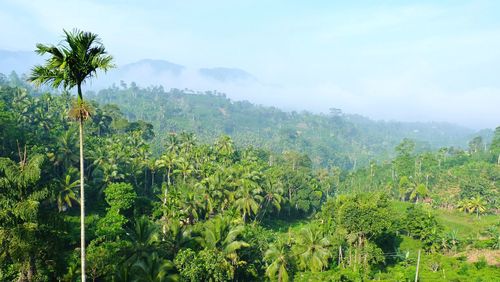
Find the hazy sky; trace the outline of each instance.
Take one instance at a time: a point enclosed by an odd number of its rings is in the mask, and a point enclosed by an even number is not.
[[[325,111],[333,107],[379,119],[450,121],[475,128],[500,126],[500,1],[233,1],[106,1],[0,0],[0,49],[15,50],[33,50],[36,42],[53,43],[60,41],[62,29],[80,28],[98,33],[119,65],[145,58],[163,59],[191,67],[220,66],[241,68],[255,75],[264,86],[248,89],[243,97],[229,92],[228,97],[242,97],[258,103],[273,104],[289,109]]]

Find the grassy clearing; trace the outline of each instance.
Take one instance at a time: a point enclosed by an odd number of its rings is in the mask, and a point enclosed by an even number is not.
[[[469,238],[476,239],[481,238],[481,232],[484,232],[488,227],[500,224],[500,216],[492,214],[486,215],[482,215],[478,218],[473,214],[467,214],[457,210],[435,209],[430,209],[436,216],[439,222],[443,225],[445,232],[456,231],[459,237],[464,239]],[[393,206],[394,210],[399,214],[404,214],[407,208],[415,204],[406,202],[394,201]]]
[[[413,205],[412,203],[406,202],[396,201],[392,201],[392,206],[395,211],[399,214],[401,215],[405,213],[407,208]]]
[[[435,209],[428,208],[430,211],[435,214],[439,222],[443,225],[445,232],[456,231],[460,239],[480,239],[482,234],[489,226],[500,225],[500,216],[492,214],[487,215],[483,215],[478,218],[473,214],[467,214],[457,210]],[[287,233],[289,229],[293,232],[297,232],[302,228],[312,223],[311,221],[306,219],[300,220],[274,220],[267,222],[263,222],[263,224],[266,228],[278,233]],[[402,216],[405,214],[407,208],[415,204],[407,202],[396,201],[392,202],[393,211]]]
[[[483,232],[489,227],[500,223],[500,217],[497,215],[483,215],[478,218],[474,215],[470,214],[466,214],[462,212],[458,211],[442,210],[437,210],[436,213],[438,219],[444,226],[446,231],[456,230],[460,237],[465,238],[481,238],[481,232]]]

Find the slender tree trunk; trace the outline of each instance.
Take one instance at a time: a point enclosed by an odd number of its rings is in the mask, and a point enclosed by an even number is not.
[[[349,266],[353,266],[352,263],[352,252],[350,247],[349,249]]]
[[[338,263],[339,268],[341,267],[342,259],[342,246],[339,246],[339,250]]]
[[[83,147],[83,120],[81,117],[79,126],[80,132],[80,171],[80,195],[81,229],[81,272],[82,282],[86,281],[85,280],[85,212],[84,179],[84,170]]]
[[[147,167],[145,167],[144,170],[144,194],[147,195]]]
[[[420,254],[421,252],[419,248],[418,253],[417,264],[416,268],[415,281],[416,282],[419,280],[419,270],[420,258]]]
[[[153,188],[155,183],[154,178],[155,180],[155,173],[152,169],[151,174],[151,188]]]
[[[83,145],[83,127],[84,117],[82,112],[80,112],[79,125],[79,134],[80,156],[80,201],[81,223],[81,227],[80,225],[81,231],[81,281],[84,282],[86,281],[85,268],[85,210],[85,206],[84,183],[84,168]],[[81,84],[78,84],[78,90],[79,100],[83,103],[81,88]]]
[[[168,167],[167,174],[167,184],[170,185],[170,167]]]
[[[36,268],[35,259],[33,254],[30,254],[29,256],[27,274],[27,281],[32,282],[30,281],[34,281],[34,277],[36,273]]]

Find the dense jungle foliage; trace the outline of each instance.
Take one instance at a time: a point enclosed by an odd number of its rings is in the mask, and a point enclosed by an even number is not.
[[[139,116],[130,121],[116,105],[91,102],[91,117],[85,123],[85,166],[87,278],[96,281],[414,281],[418,254],[420,249],[419,276],[420,281],[495,281],[500,275],[499,261],[500,245],[499,197],[500,159],[500,127],[496,129],[491,142],[478,137],[471,139],[467,148],[445,147],[438,150],[416,150],[417,143],[410,139],[399,140],[394,159],[381,161],[374,158],[356,169],[336,162],[318,165],[295,144],[283,142],[279,150],[265,141],[276,137],[274,144],[282,142],[272,127],[268,129],[268,137],[258,134],[249,125],[247,135],[241,133],[238,138],[247,139],[248,145],[236,145],[233,139],[208,127],[214,142],[198,141],[197,136],[173,125],[185,118],[187,122],[208,120],[203,114],[177,117],[172,105],[156,96],[149,97],[159,108],[153,110],[139,107],[143,113],[166,116],[162,121],[172,119],[171,124],[163,124],[155,118]],[[16,76],[8,77],[1,75],[0,84],[0,281],[78,281],[80,266],[78,123],[67,118],[75,98],[68,93],[52,94],[31,87]],[[180,102],[195,98],[224,103],[218,106],[236,116],[254,116],[256,121],[264,115],[247,112],[263,108],[244,106],[243,102],[230,103],[225,97],[168,93]],[[155,89],[108,89],[94,98],[100,100],[129,99],[130,106],[143,100]],[[316,120],[331,129],[317,133],[328,137],[333,132],[346,132],[353,124],[346,117],[323,116]],[[369,143],[374,148],[388,146],[393,140],[382,143],[376,136],[351,146],[352,151]],[[287,114],[276,110],[272,117],[282,116],[290,124],[306,118],[309,114]],[[332,146],[331,150],[341,157],[343,147]],[[361,137],[371,135],[353,128]],[[156,129],[142,118],[155,121]],[[131,95],[143,97],[135,102]],[[151,147],[161,145],[154,154]],[[307,140],[297,136],[297,143]]]

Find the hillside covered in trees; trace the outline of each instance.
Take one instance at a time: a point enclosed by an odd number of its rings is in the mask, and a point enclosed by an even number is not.
[[[209,91],[201,93],[188,90],[171,89],[167,91],[160,87],[139,88],[133,83],[129,86],[123,82],[119,88],[115,86],[95,93],[89,93],[89,97],[102,104],[116,104],[129,120],[143,120],[153,124],[156,137],[153,141],[153,150],[157,153],[170,132],[186,131],[195,133],[202,142],[213,142],[221,135],[229,135],[238,146],[253,146],[268,149],[275,152],[290,150],[300,151],[309,155],[315,167],[325,167],[333,165],[351,169],[367,165],[370,160],[387,160],[396,154],[393,149],[404,138],[415,139],[417,151],[436,150],[442,147],[453,147],[466,148],[471,138],[481,135],[485,144],[491,139],[491,131],[485,130],[479,134],[472,130],[445,123],[413,123],[374,121],[358,115],[344,114],[341,110],[332,108],[330,114],[315,114],[308,112],[286,112],[276,108],[254,105],[247,101],[231,101],[222,93]]]
[[[452,134],[453,130],[419,128],[419,141],[402,137],[414,137],[416,125],[374,122],[340,114],[328,116],[286,112],[228,100],[221,95],[211,94],[195,95],[153,88],[140,89],[133,87],[111,88],[91,97],[91,116],[85,123],[85,169],[87,278],[97,281],[413,281],[418,260],[420,281],[495,281],[500,275],[498,260],[500,245],[499,197],[500,159],[500,127],[495,130],[491,143],[479,137],[469,139],[466,148],[443,147],[439,150],[428,150],[464,138],[469,132]],[[53,94],[34,89],[25,83],[1,76],[0,86],[0,281],[79,281],[80,264],[78,123],[67,118],[75,100],[69,93]],[[354,166],[355,159],[366,164]],[[432,130],[442,130],[443,135],[439,136]],[[183,130],[193,128],[197,135]],[[426,135],[430,144],[422,145]]]

